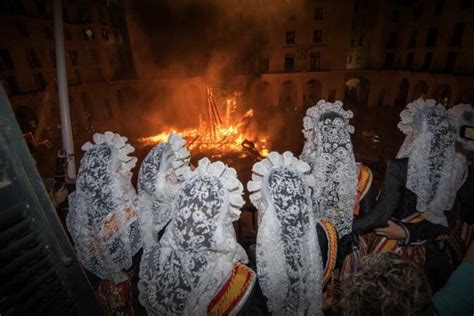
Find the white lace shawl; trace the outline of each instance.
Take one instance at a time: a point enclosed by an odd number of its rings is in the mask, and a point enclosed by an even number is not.
[[[242,184],[237,179],[235,170],[227,167],[221,162],[211,163],[207,158],[203,158],[196,169],[188,176],[178,194],[173,207],[176,216],[167,227],[159,244],[149,248],[145,248],[140,267],[139,300],[146,309],[149,315],[206,315],[209,303],[231,275],[234,262],[247,262],[247,256],[244,250],[237,242],[232,222],[238,220],[244,201],[242,197]]]
[[[432,99],[424,99],[420,98],[408,104],[407,104],[406,108],[399,114],[401,119],[397,126],[405,135],[405,138],[397,154],[396,158],[407,158],[413,146],[416,137],[415,114],[417,111],[426,107],[432,107],[436,105],[436,101]]]
[[[463,103],[455,106],[448,110],[448,114],[452,120],[452,121],[456,128],[456,140],[462,144],[465,150],[470,151],[474,151],[474,141],[460,137],[460,130],[463,125],[474,126],[474,107],[470,104],[463,104]]]
[[[412,147],[408,155],[408,167],[406,188],[417,194],[417,210],[424,215],[427,220],[435,224],[448,225],[444,212],[451,210],[455,200],[457,192],[464,182],[466,173],[466,162],[463,156],[455,152],[455,129],[449,118],[445,109],[442,105],[437,105],[419,108],[414,114],[414,139]]]
[[[183,182],[183,173],[189,171],[190,152],[185,148],[186,141],[178,134],[171,133],[168,142],[164,144],[159,144],[153,147],[141,164],[137,182],[139,199],[139,217],[143,243],[146,248],[158,244],[158,234],[169,222],[172,218],[173,214],[171,208],[173,202],[179,189]]]
[[[310,185],[315,184],[309,172],[309,165],[295,158],[290,152],[286,152],[282,155],[272,151],[267,158],[257,163],[253,167],[252,180],[248,182],[247,189],[251,192],[250,199],[257,208],[259,213],[259,223],[256,248],[258,280],[263,293],[268,298],[267,305],[273,315],[322,315],[321,306],[322,277],[323,271],[322,262],[315,222],[312,214]]]
[[[352,232],[353,209],[356,202],[356,192],[358,171],[355,161],[350,134],[354,132],[354,128],[349,125],[349,119],[353,117],[353,112],[343,110],[343,103],[339,101],[332,103],[321,100],[314,106],[308,109],[304,122],[304,135],[309,135],[307,148],[311,147],[310,151],[302,153],[301,159],[309,163],[311,167],[311,171],[316,180],[313,195],[313,204],[316,220],[326,219],[332,222],[341,237]]]
[[[66,219],[66,224],[74,243],[78,258],[85,268],[102,279],[108,279],[118,283],[125,281],[127,277],[122,271],[128,269],[132,263],[132,257],[141,247],[141,241],[137,216],[135,212],[137,208],[137,198],[135,190],[131,183],[131,169],[135,166],[137,159],[127,155],[135,150],[131,145],[127,143],[127,138],[110,132],[103,134],[94,134],[95,144],[87,143],[81,148],[86,151],[81,161],[76,184],[76,190],[69,197],[69,212]]]

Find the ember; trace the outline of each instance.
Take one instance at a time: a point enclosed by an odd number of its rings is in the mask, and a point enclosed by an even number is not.
[[[255,137],[248,129],[254,114],[253,109],[248,110],[243,116],[236,119],[231,116],[237,109],[236,95],[226,100],[225,117],[223,120],[214,99],[212,89],[207,86],[207,120],[203,120],[201,115],[199,115],[199,127],[195,128],[179,130],[174,128],[170,128],[159,134],[147,137],[137,139],[144,147],[158,143],[166,142],[170,133],[175,132],[180,133],[188,142],[188,149],[208,153],[215,158],[228,153],[240,154],[239,157],[245,157],[249,155],[255,156],[266,157],[269,152],[266,139]]]

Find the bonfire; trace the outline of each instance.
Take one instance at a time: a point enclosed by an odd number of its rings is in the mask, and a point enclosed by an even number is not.
[[[253,109],[248,110],[243,116],[234,118],[233,114],[237,111],[237,99],[236,95],[226,100],[225,109],[225,116],[223,120],[213,95],[212,89],[208,85],[207,90],[207,99],[206,120],[199,114],[199,126],[195,128],[181,130],[172,128],[166,130],[159,134],[151,136],[139,138],[138,140],[144,147],[158,143],[166,142],[170,133],[175,132],[180,134],[187,140],[189,150],[208,153],[212,158],[217,158],[227,154],[233,154],[241,157],[254,156],[262,158],[268,155],[267,142],[265,138],[258,138],[249,131],[248,129],[254,114]]]

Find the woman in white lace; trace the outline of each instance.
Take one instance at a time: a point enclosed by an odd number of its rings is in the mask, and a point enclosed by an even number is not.
[[[272,151],[267,158],[255,164],[252,170],[252,180],[248,182],[247,189],[251,192],[250,199],[259,211],[259,226],[256,249],[258,280],[263,293],[268,299],[267,306],[273,315],[316,315],[321,314],[321,297],[323,273],[322,262],[316,226],[312,212],[310,185],[314,185],[314,179],[309,173],[309,165],[295,158],[290,152],[286,152],[282,155]]]
[[[135,150],[128,142],[126,138],[110,132],[103,134],[94,134],[94,144],[88,142],[81,147],[86,151],[81,161],[76,184],[76,191],[71,194],[69,198],[70,207],[66,222],[68,230],[72,237],[79,260],[85,268],[102,279],[107,279],[117,283],[123,282],[129,279],[123,271],[129,269],[132,263],[132,257],[141,247],[141,242],[137,217],[135,212],[137,208],[137,198],[135,190],[131,183],[131,169],[135,166],[137,158],[127,156]]]
[[[139,216],[143,242],[145,247],[156,245],[159,240],[159,234],[173,217],[171,206],[184,179],[183,173],[187,172],[190,159],[190,152],[185,148],[186,142],[179,134],[172,133],[169,137],[168,142],[163,144],[159,144],[153,147],[141,164],[138,179],[139,211]]]
[[[311,166],[311,172],[315,178],[315,185],[313,194],[314,212],[316,219],[327,219],[334,223],[340,238],[351,233],[354,208],[357,198],[357,191],[358,169],[356,165],[350,135],[355,130],[348,124],[349,120],[353,115],[351,111],[344,111],[342,102],[338,101],[332,103],[321,100],[314,106],[308,109],[303,121],[304,125],[303,133],[306,138],[306,143],[300,158]]]
[[[407,135],[411,137],[413,143],[405,142],[399,154],[399,158],[389,162],[380,194],[371,215],[355,219],[354,229],[373,230],[378,236],[367,234],[369,252],[397,252],[419,264],[425,271],[434,288],[441,286],[455,265],[457,255],[455,250],[463,247],[452,246],[458,241],[449,235],[456,225],[460,203],[456,203],[456,193],[464,182],[466,173],[465,158],[455,152],[455,129],[444,107],[431,100],[419,100],[408,105],[401,115],[402,120],[398,127]],[[437,239],[444,234],[442,243]]]
[[[235,232],[232,223],[239,218],[241,206],[245,203],[242,197],[242,184],[237,179],[235,170],[227,167],[221,162],[212,163],[206,158],[202,158],[194,171],[185,174],[185,181],[179,192],[171,210],[177,214],[167,227],[159,244],[144,250],[140,268],[139,299],[150,315],[205,315],[212,300],[231,275],[234,263],[247,261],[246,253],[236,240]]]

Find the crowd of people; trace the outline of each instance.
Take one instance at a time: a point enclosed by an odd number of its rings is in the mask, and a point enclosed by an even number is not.
[[[354,129],[348,122],[354,115],[339,100],[333,103],[322,100],[308,110],[303,120],[303,133],[306,141],[299,159],[288,151],[281,153],[273,152],[252,166],[252,179],[246,184],[250,200],[258,212],[258,230],[255,243],[245,250],[238,242],[233,223],[240,219],[244,188],[235,170],[221,162],[202,158],[194,167],[184,139],[178,134],[171,134],[167,143],[159,144],[152,148],[139,167],[137,191],[132,184],[132,170],[137,162],[127,138],[111,132],[94,135],[93,142],[85,144],[74,192],[69,195],[69,208],[66,224],[81,263],[97,280],[97,292],[109,315],[390,315],[472,315],[474,311],[474,250],[471,241],[473,218],[472,153],[474,149],[474,108],[463,103],[448,110],[433,100],[417,99],[401,111],[399,127],[406,137],[396,158],[389,163],[380,192],[374,187],[370,168],[355,161],[351,139]]]

